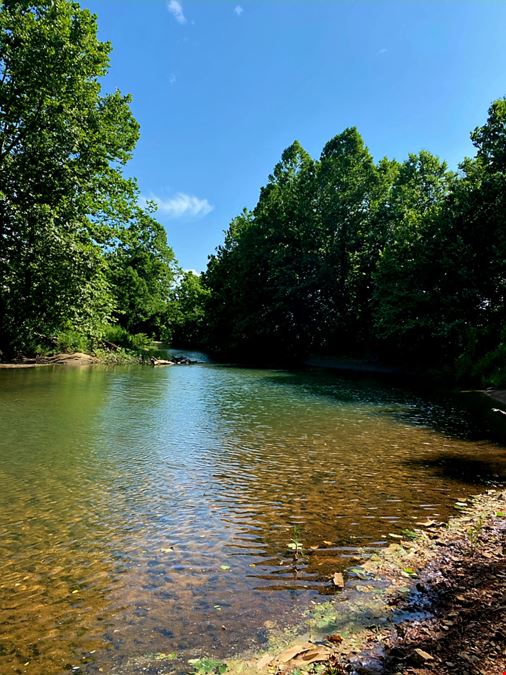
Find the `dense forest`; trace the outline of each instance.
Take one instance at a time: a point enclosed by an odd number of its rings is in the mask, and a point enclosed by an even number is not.
[[[141,347],[153,338],[206,347],[216,353],[239,359],[298,361],[310,353],[366,357],[445,372],[462,380],[496,384],[506,384],[506,98],[492,103],[486,123],[470,134],[477,154],[454,171],[427,150],[410,155],[403,163],[385,158],[375,163],[356,128],[347,129],[326,144],[318,161],[311,158],[297,141],[284,151],[252,211],[245,210],[230,223],[223,245],[210,257],[206,272],[201,276],[180,270],[162,227],[154,217],[155,204],[143,206],[137,182],[124,174],[140,131],[130,109],[130,98],[117,91],[103,94],[100,81],[108,69],[111,44],[98,41],[96,17],[69,0],[4,0],[0,12],[0,359],[55,350],[97,350],[112,344],[132,349]]]
[[[231,222],[223,244],[211,258],[203,280],[207,292],[208,343],[217,351],[252,359],[300,359],[310,353],[376,358],[420,369],[443,372],[461,379],[506,384],[506,98],[492,103],[486,123],[471,133],[477,156],[462,162],[457,173],[449,170],[445,162],[425,150],[411,155],[403,163],[385,158],[375,163],[356,128],[347,129],[326,143],[319,160],[313,160],[296,141],[285,150],[252,211],[245,211]]]

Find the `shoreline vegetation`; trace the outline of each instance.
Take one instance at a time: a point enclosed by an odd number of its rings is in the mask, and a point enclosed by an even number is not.
[[[100,350],[92,353],[74,352],[64,352],[51,355],[31,358],[22,358],[16,361],[5,363],[0,363],[0,369],[18,369],[37,368],[51,366],[82,367],[101,365],[111,366],[126,365],[160,366],[179,365],[191,365],[198,363],[184,355],[171,356],[169,359],[159,358],[152,355],[152,351],[148,349],[141,351],[130,351],[118,347],[114,349]],[[156,345],[153,345],[155,351],[159,351]]]
[[[446,523],[430,520],[417,523],[417,528],[392,537],[392,544],[370,556],[364,563],[334,575],[338,593],[333,600],[314,604],[298,627],[283,630],[270,626],[267,648],[222,660],[203,655],[190,661],[186,670],[200,675],[226,672],[232,675],[281,675],[309,673],[328,675],[360,674],[453,675],[457,672],[489,675],[506,669],[505,635],[502,621],[506,575],[504,564],[504,547],[506,532],[506,490],[494,489],[470,498],[462,497],[454,506],[459,513]],[[137,659],[129,665],[154,673],[182,673],[181,668],[173,669],[177,654],[156,654]]]

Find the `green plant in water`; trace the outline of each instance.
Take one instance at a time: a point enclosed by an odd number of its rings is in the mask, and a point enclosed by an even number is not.
[[[292,537],[287,547],[293,552],[295,559],[303,555],[304,550],[302,541],[301,536],[300,527],[294,525],[292,532]]]
[[[200,675],[210,675],[217,674],[219,675],[227,670],[227,665],[223,662],[215,659],[203,657],[205,658],[193,659],[187,662],[194,668],[193,673]]]

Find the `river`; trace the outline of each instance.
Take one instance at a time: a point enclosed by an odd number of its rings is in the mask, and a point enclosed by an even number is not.
[[[336,375],[325,371],[257,370],[206,364],[165,368],[133,367],[50,368],[0,371],[0,673],[139,672],[142,659],[156,660],[156,653],[174,654],[176,665],[203,654],[221,656],[261,644],[270,625],[291,625],[307,605],[333,592],[329,578],[391,541],[391,536],[431,519],[447,519],[459,497],[474,494],[504,477],[504,446],[493,440],[501,422],[484,396],[413,391],[395,382]],[[304,556],[293,555],[293,541],[303,546]]]

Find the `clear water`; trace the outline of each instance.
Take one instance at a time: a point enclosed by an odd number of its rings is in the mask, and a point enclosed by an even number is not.
[[[476,492],[504,475],[504,447],[490,440],[490,425],[498,421],[486,399],[421,394],[375,380],[343,378],[322,371],[301,373],[201,365],[164,368],[50,368],[0,371],[0,673],[19,673],[102,672],[139,672],[131,664],[150,654],[176,652],[179,664],[204,653],[219,656],[260,644],[265,637],[265,623],[289,624],[310,601],[332,591],[329,577],[386,543],[389,536],[428,518],[447,518],[457,498]],[[307,553],[303,560],[295,560],[289,545],[295,530]]]

